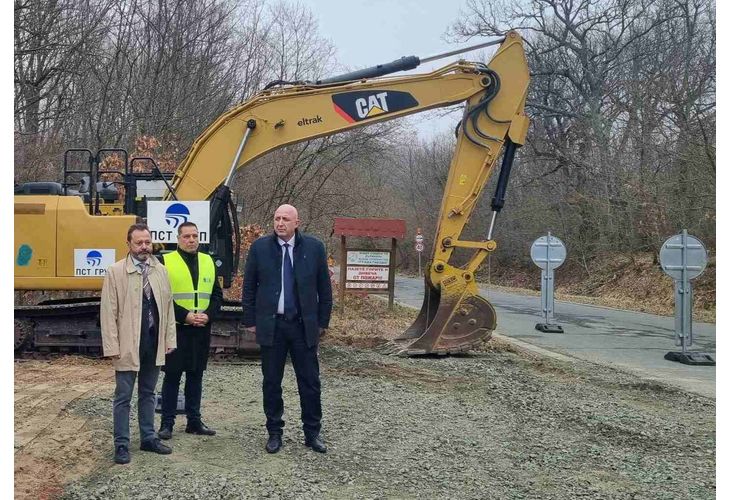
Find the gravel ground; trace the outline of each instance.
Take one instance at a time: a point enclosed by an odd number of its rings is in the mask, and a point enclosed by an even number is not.
[[[322,348],[323,434],[330,450],[323,456],[303,447],[296,386],[291,366],[287,367],[284,390],[287,424],[282,452],[272,456],[266,453],[259,364],[212,364],[204,377],[203,420],[219,431],[216,437],[201,437],[184,434],[184,417],[178,417],[169,457],[139,452],[134,419],[130,465],[116,467],[111,460],[111,395],[74,402],[69,411],[91,418],[107,438],[96,445],[109,451],[87,476],[65,487],[63,499],[149,498],[231,498],[373,498],[624,499],[715,498],[715,401],[588,363],[547,360],[505,350],[444,358],[406,359],[381,356],[373,351],[340,346]]]

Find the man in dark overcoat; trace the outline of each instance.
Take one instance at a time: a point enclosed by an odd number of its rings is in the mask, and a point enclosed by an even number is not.
[[[332,293],[324,244],[317,239],[298,231],[300,221],[296,208],[290,205],[281,205],[274,214],[274,234],[262,237],[254,242],[248,253],[244,274],[243,299],[243,322],[245,327],[254,332],[261,351],[263,382],[263,404],[269,437],[266,446],[267,453],[277,453],[281,447],[284,423],[283,416],[284,409],[281,384],[287,355],[291,356],[299,392],[305,445],[320,453],[326,453],[326,447],[321,435],[321,387],[319,373],[319,339],[329,324],[332,305]]]

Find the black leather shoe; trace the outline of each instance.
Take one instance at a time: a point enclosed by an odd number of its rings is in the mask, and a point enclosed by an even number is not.
[[[153,452],[159,454],[171,454],[173,449],[164,444],[158,439],[154,439],[146,442],[142,442],[140,448],[142,451],[146,451]]]
[[[189,423],[186,427],[185,432],[198,435],[203,435],[212,436],[216,434],[216,431],[207,427],[206,425],[201,422],[191,424]]]
[[[172,435],[172,427],[163,424],[160,428],[158,432],[158,437],[163,440],[167,440],[171,439]]]
[[[318,435],[311,438],[307,438],[305,441],[305,446],[312,448],[315,452],[322,453],[326,453],[327,449],[325,444],[321,437]]]
[[[123,445],[120,445],[115,448],[114,462],[118,464],[126,464],[130,462],[130,456],[129,451],[127,446]]]
[[[281,449],[282,445],[282,440],[281,435],[274,434],[269,436],[266,446],[266,451],[269,453],[277,453]]]

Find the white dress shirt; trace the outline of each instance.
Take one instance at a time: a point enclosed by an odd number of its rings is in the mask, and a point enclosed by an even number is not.
[[[282,285],[279,297],[277,312],[279,314],[284,314],[284,292],[283,288],[284,272],[284,259],[285,255],[283,251],[282,251],[281,272],[281,283]],[[293,249],[295,241],[296,235],[295,235],[287,242],[277,237],[278,244],[283,247],[285,243],[289,244],[288,252],[292,263],[292,269],[293,267]]]

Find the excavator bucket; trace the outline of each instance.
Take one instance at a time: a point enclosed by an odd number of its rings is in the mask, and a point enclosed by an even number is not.
[[[430,354],[442,355],[459,353],[467,350],[479,341],[488,340],[496,326],[496,313],[490,302],[456,283],[452,287],[445,283],[435,286],[426,277],[424,300],[418,316],[412,325],[402,334],[383,346],[382,353],[403,356],[414,356]]]

